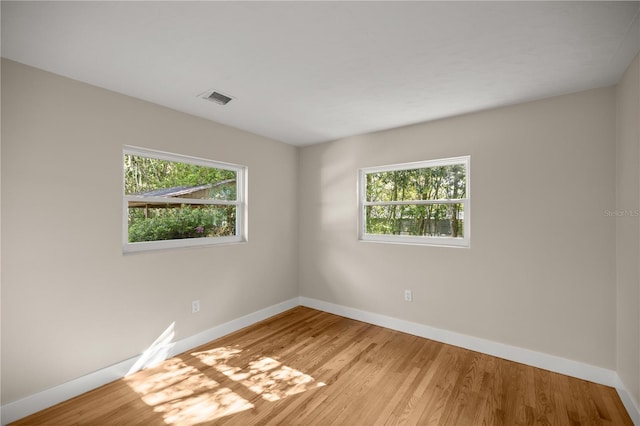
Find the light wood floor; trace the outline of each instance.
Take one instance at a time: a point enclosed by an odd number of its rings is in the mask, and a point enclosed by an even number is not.
[[[302,307],[298,307],[169,360],[157,367],[139,372],[19,421],[14,424],[77,425],[166,425],[216,424],[227,425],[357,425],[392,424],[427,425],[633,425],[614,389],[383,328]]]

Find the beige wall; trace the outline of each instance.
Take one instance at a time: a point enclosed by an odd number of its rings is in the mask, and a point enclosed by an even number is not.
[[[638,57],[616,89],[606,88],[341,140],[300,149],[8,61],[2,60],[2,268],[2,405],[139,354],[174,320],[179,339],[298,295],[305,296],[547,353],[618,371],[637,402],[640,398],[639,259],[640,232],[637,221],[606,215],[607,211],[638,209],[640,149],[640,69]],[[249,166],[249,243],[219,247],[121,255],[121,152],[125,144],[243,164]],[[356,176],[359,167],[471,154],[471,249],[365,243],[357,242]],[[190,314],[190,301],[200,298],[203,310],[197,315]],[[414,302],[403,302],[403,289],[413,289]],[[272,188],[281,188],[276,201]]]
[[[640,54],[627,70],[617,87],[616,95],[617,103],[617,151],[616,164],[617,210],[621,213],[616,218],[617,300],[617,373],[637,403],[640,402],[640,231],[638,212],[640,208]]]
[[[175,322],[178,340],[297,295],[297,148],[11,62],[2,60],[2,404],[10,402],[140,354],[170,323]],[[249,176],[249,240],[247,244],[124,255],[121,248],[122,168],[122,146],[126,144],[247,165]],[[201,313],[191,314],[192,299],[201,300]]]
[[[584,362],[615,370],[615,222],[604,213],[615,208],[615,89],[606,88],[336,141],[303,148],[300,155],[300,295]],[[471,154],[471,249],[367,243],[357,241],[357,168],[457,156]],[[403,289],[413,289],[414,302],[403,302]]]

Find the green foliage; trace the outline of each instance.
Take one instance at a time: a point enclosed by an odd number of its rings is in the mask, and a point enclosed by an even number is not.
[[[463,237],[463,220],[461,219],[463,208],[461,203],[453,204],[413,205],[391,206],[367,206],[367,212],[366,232],[372,234],[414,235],[431,236],[442,236]]]
[[[458,200],[466,197],[466,178],[464,164],[371,173],[366,174],[366,201],[377,202],[406,201]],[[366,210],[366,232],[371,234],[420,235],[462,237],[463,203],[435,203],[426,205],[414,204],[369,206]]]
[[[458,199],[465,197],[466,185],[465,167],[460,164],[454,165],[404,170],[370,173],[366,175],[367,183],[367,201],[394,201],[417,200]]]
[[[202,208],[186,206],[181,208],[154,209],[149,218],[145,218],[142,209],[130,209],[129,228],[129,242],[153,241],[235,235],[235,207],[231,206]]]
[[[125,194],[138,194],[154,190],[184,186],[193,186],[211,184],[215,186],[230,180],[234,180],[233,185],[223,185],[223,190],[212,198],[235,200],[235,185],[236,173],[233,171],[197,165],[125,154],[124,159],[125,183]]]
[[[183,187],[209,186],[197,191],[180,195],[184,200],[184,204],[159,203],[155,200],[148,203],[138,202],[128,210],[128,242],[154,241],[235,235],[235,206],[188,204],[187,198],[230,200],[236,200],[236,185],[237,177],[234,171],[205,166],[145,157],[137,155],[124,154],[124,187],[126,195],[143,195],[151,191]]]

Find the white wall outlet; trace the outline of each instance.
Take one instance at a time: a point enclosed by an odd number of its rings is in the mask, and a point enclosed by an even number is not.
[[[199,300],[195,300],[193,301],[192,302],[192,313],[198,313],[200,310],[200,302]]]
[[[404,291],[404,300],[409,302],[412,301],[412,291],[407,289],[405,290]]]

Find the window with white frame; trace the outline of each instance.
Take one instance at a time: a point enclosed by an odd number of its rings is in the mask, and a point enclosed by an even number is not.
[[[359,238],[365,241],[454,246],[468,247],[470,243],[470,207],[469,176],[470,156],[459,157],[385,166],[364,168],[359,171]]]
[[[128,252],[242,242],[246,240],[246,167],[232,164],[133,147],[123,147],[123,250]]]

